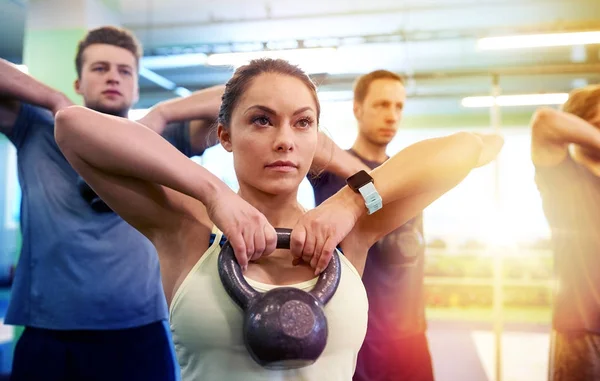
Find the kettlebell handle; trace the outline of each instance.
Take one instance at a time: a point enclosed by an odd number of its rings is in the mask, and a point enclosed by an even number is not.
[[[292,229],[284,228],[275,228],[275,230],[277,234],[277,241],[276,248],[279,249],[287,249],[289,250],[291,246],[291,235]]]
[[[253,300],[262,294],[248,284],[244,277],[240,266],[236,259],[234,251],[229,241],[226,241],[221,250],[218,260],[218,270],[221,281],[230,297],[244,310]],[[324,305],[328,302],[335,292],[339,284],[341,273],[341,268],[339,256],[336,251],[325,270],[321,273],[315,287],[309,292],[314,296]],[[276,228],[277,238],[277,243],[276,248],[281,249],[290,249],[291,234],[292,230],[287,228]]]

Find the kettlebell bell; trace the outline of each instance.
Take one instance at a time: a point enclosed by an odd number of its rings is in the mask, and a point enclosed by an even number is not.
[[[240,306],[244,312],[243,327],[244,343],[253,360],[266,369],[281,370],[300,368],[313,364],[323,352],[327,341],[328,333],[327,319],[323,309],[335,292],[340,282],[341,270],[340,259],[336,251],[327,267],[320,275],[315,287],[309,292],[291,287],[278,287],[263,293],[258,292],[248,284],[236,259],[230,243],[226,241],[221,250],[218,260],[218,272],[225,289],[234,302]],[[277,228],[277,248],[290,249],[291,230]]]
[[[91,207],[95,211],[99,213],[105,213],[112,212],[112,210],[93,190],[81,176],[77,176],[77,185],[79,192],[82,197]]]

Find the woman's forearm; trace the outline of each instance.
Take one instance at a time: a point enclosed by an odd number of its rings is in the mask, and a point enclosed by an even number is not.
[[[132,177],[166,186],[195,198],[208,205],[215,196],[226,185],[209,172],[189,159],[156,133],[140,124],[132,121],[99,113],[82,107],[72,106],[57,113],[55,133],[56,140],[61,150],[69,160],[75,157],[102,171],[118,175]]]
[[[412,145],[399,152],[369,174],[374,178],[374,184],[383,201],[384,206],[397,200],[424,193],[450,189],[463,179],[472,169],[478,166],[484,143],[482,139],[474,134],[461,132],[450,136],[425,140]],[[359,217],[366,212],[364,201],[361,196],[351,191],[348,187],[344,187],[337,196],[347,207],[352,209],[354,214]],[[501,144],[497,149],[501,149]]]

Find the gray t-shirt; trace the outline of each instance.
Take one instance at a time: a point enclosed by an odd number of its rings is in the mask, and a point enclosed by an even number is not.
[[[559,286],[555,295],[553,310],[553,328],[563,331],[590,331],[600,335],[600,270],[600,210],[600,178],[567,156],[559,165],[552,167],[536,167],[535,180],[543,202],[543,208],[551,230],[554,253],[554,267]]]

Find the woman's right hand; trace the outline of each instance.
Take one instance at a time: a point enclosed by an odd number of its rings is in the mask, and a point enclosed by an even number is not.
[[[249,261],[257,259],[264,255],[269,255],[275,250],[277,242],[277,235],[274,228],[263,214],[228,188],[217,196],[206,206],[208,214],[212,222],[221,230],[232,246],[237,260],[244,272],[246,270]]]

